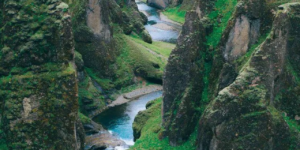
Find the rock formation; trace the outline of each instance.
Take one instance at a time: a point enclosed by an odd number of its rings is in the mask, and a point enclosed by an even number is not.
[[[286,91],[287,86],[292,89],[297,88],[299,84],[296,78],[298,78],[297,66],[290,62],[298,62],[298,52],[300,48],[299,42],[300,32],[300,27],[298,26],[300,22],[300,3],[280,5],[279,9],[274,20],[271,32],[264,42],[258,46],[248,62],[240,72],[235,81],[230,85],[220,91],[215,99],[211,103],[204,113],[200,120],[197,146],[199,150],[210,149],[282,149],[288,149],[293,145],[290,131],[291,129],[285,121],[280,113],[285,112],[287,116],[293,118],[298,114],[297,109],[299,105],[297,96],[293,99],[285,98],[282,99],[282,90],[287,94],[297,95],[295,93],[288,90]],[[292,105],[287,109],[282,109],[282,105],[286,105],[284,101],[294,101]],[[291,77],[295,79],[290,81]]]
[[[6,135],[7,144],[10,149],[83,149],[84,141],[83,129],[78,117],[78,89],[76,79],[76,73],[74,61],[74,43],[70,17],[67,4],[56,0],[32,1],[6,0],[0,4],[4,14],[3,25],[1,29],[0,75],[0,89],[1,109],[3,129]]]
[[[72,23],[75,41],[76,58],[75,58],[77,67],[79,83],[79,100],[81,105],[80,108],[81,112],[91,117],[96,115],[103,110],[107,103],[111,101],[109,97],[110,91],[131,85],[134,81],[135,72],[136,68],[131,66],[127,66],[118,62],[117,61],[122,53],[125,53],[123,49],[126,40],[124,35],[133,33],[137,35],[146,42],[151,43],[152,40],[149,34],[145,29],[143,25],[147,23],[147,18],[144,14],[139,12],[135,1],[131,0],[126,1],[104,0],[90,0],[86,1],[66,1],[72,6],[70,10],[72,14]],[[146,70],[146,75],[142,76],[147,78],[150,71]]]
[[[162,111],[164,132],[162,137],[168,137],[170,144],[174,146],[179,145],[188,140],[191,134],[197,131],[198,135],[196,145],[198,150],[215,149],[280,149],[299,148],[299,131],[289,124],[293,123],[299,124],[299,120],[295,120],[299,114],[298,108],[300,103],[298,94],[299,84],[298,80],[299,72],[297,65],[299,58],[299,25],[300,3],[291,3],[279,6],[280,2],[274,1],[246,0],[238,1],[232,0],[226,2],[218,0],[210,1],[198,0],[194,10],[187,13],[184,26],[176,47],[170,55],[164,76],[164,95]]]

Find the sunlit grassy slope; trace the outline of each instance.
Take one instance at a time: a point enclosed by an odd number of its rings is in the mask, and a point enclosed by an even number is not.
[[[184,10],[180,10],[181,5],[174,7],[170,7],[163,11],[163,14],[167,16],[170,20],[183,24],[185,21],[185,17],[186,11]]]
[[[189,140],[180,146],[176,147],[173,147],[169,145],[168,140],[167,138],[162,140],[159,140],[159,135],[162,130],[161,125],[161,119],[162,121],[161,114],[161,110],[162,98],[155,100],[154,104],[148,109],[145,112],[149,118],[148,119],[142,129],[141,136],[136,142],[134,146],[129,149],[134,150],[194,150],[195,148],[194,144],[196,139],[196,131],[192,134]]]

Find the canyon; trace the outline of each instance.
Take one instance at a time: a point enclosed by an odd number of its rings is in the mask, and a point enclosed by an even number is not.
[[[291,150],[300,149],[300,84],[299,80],[300,72],[299,64],[300,58],[300,0],[294,0],[120,0],[43,0],[39,1],[27,0],[5,0],[0,3],[0,149],[22,149],[97,150],[101,149],[164,150],[235,150],[254,149]]]

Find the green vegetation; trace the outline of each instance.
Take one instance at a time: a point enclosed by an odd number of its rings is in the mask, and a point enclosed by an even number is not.
[[[248,61],[249,61],[253,53],[260,48],[259,46],[264,42],[269,35],[270,32],[267,32],[267,34],[260,36],[260,37],[257,43],[252,45],[251,46],[247,52],[246,54],[245,54],[234,62],[237,64],[238,68],[239,72],[240,71],[242,70],[242,66],[243,68]]]
[[[114,86],[113,82],[109,79],[104,79],[99,77],[96,72],[95,72],[90,68],[85,67],[85,70],[89,76],[99,84],[100,84],[100,85],[103,89],[108,90],[112,89]]]
[[[0,150],[8,150],[8,148],[6,144],[5,135],[1,129],[0,130]]]
[[[298,85],[300,82],[300,78],[297,72],[294,68],[291,62],[288,60],[287,62],[287,66],[286,67],[288,72],[290,72],[295,79],[295,81]]]
[[[158,42],[152,45],[142,41],[136,37],[135,38],[118,33],[114,35],[118,49],[121,53],[116,59],[115,63],[111,64],[109,68],[112,68],[114,72],[114,76],[111,78],[101,78],[95,71],[90,68],[84,68],[90,77],[98,83],[105,90],[110,90],[114,88],[119,90],[123,87],[127,86],[132,85],[133,81],[134,75],[135,74],[142,77],[146,79],[154,79],[161,80],[162,76],[162,73],[167,62],[167,57],[173,47],[173,45],[161,42]],[[166,58],[164,59],[149,52],[150,47],[154,52],[160,52],[161,50],[161,55],[166,56]],[[162,47],[158,47],[159,45],[163,45]]]
[[[298,124],[295,120],[288,118],[290,117],[284,116],[284,118],[286,122],[292,130],[294,130],[298,132],[300,132],[300,127],[299,122]]]
[[[171,52],[175,47],[176,46],[175,44],[167,43],[168,42],[155,41],[151,44],[147,43],[142,40],[135,34],[131,34],[131,40],[135,41],[136,43],[140,44],[149,49],[150,49],[158,54],[159,54],[167,58],[168,58]]]
[[[86,115],[88,115],[88,113],[86,109],[89,109],[94,107],[96,109],[101,109],[105,107],[105,101],[103,96],[101,92],[94,86],[90,77],[86,76],[84,80],[81,82],[79,82],[79,88],[78,92],[79,98],[80,112]],[[88,69],[86,68],[86,70],[90,70]]]
[[[215,4],[215,9],[208,15],[209,19],[210,19],[214,22],[213,33],[207,37],[207,45],[212,46],[215,48],[219,43],[224,30],[225,30],[226,27],[235,7],[237,3],[237,0],[217,0]],[[219,19],[223,21],[220,22],[218,21]]]
[[[119,44],[121,48],[121,55],[117,58],[117,62],[116,63],[120,66],[126,64],[127,64],[131,67],[128,67],[132,69],[135,71],[139,74],[139,73],[144,77],[148,78],[149,77],[160,78],[164,69],[164,67],[166,64],[166,60],[164,60],[159,57],[154,55],[150,52],[147,49],[144,45],[147,43],[143,43],[145,44],[143,45],[137,42],[136,43],[137,39],[132,38],[132,37],[120,34],[114,37],[117,39]],[[156,63],[159,67],[158,68],[154,66]]]
[[[165,10],[166,11],[161,12],[168,17],[170,19],[176,22],[183,24],[185,22],[185,18],[186,12],[187,11],[183,10],[180,9],[181,5],[174,7],[170,7]]]
[[[161,114],[161,110],[162,98],[158,98],[160,99],[155,100],[154,104],[151,105],[144,113],[148,113],[148,120],[146,121],[144,126],[142,127],[141,134],[140,138],[136,141],[135,145],[130,148],[132,150],[192,150],[196,149],[194,143],[195,145],[196,135],[197,131],[196,131],[191,135],[190,140],[179,146],[175,147],[170,146],[167,138],[163,139],[164,140],[159,140],[160,135],[163,130],[161,127],[162,122]]]
[[[203,78],[204,84],[204,88],[202,94],[202,98],[201,102],[207,104],[209,101],[209,96],[207,95],[211,94],[209,92],[209,76],[211,71],[212,63],[213,62],[204,62],[204,74]],[[206,54],[203,54],[202,57],[203,60],[205,60]],[[203,106],[202,104],[201,106]]]
[[[78,113],[79,118],[83,124],[87,124],[91,122],[91,119],[86,116],[83,114],[79,112]]]
[[[299,136],[300,132],[300,126],[299,122],[294,121],[296,120],[291,119],[283,114],[283,117],[285,121],[288,125],[289,126],[291,135],[292,135],[290,140],[291,142],[291,146],[290,144],[289,150],[296,150],[297,148],[298,143],[299,145],[298,141],[299,143],[299,139],[296,138]]]

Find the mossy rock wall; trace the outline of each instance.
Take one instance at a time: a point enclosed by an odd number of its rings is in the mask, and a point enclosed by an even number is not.
[[[299,125],[297,119],[299,115],[298,111],[299,101],[296,93],[299,86],[297,67],[292,65],[298,61],[299,37],[298,25],[298,4],[290,4],[278,7],[283,1],[250,1],[220,0],[210,1],[198,0],[194,9],[186,14],[186,20],[175,50],[171,53],[164,76],[163,122],[164,136],[168,138],[171,145],[175,146],[183,143],[188,140],[197,126],[198,132],[197,149],[246,149],[250,147],[263,148],[269,148],[272,144],[285,149],[295,146],[295,137],[293,126],[288,125],[282,114],[291,119]],[[253,136],[260,132],[268,133],[265,141],[258,136]],[[257,55],[265,59],[261,60],[253,55]],[[260,126],[270,126],[264,129]],[[251,87],[245,88],[246,83]],[[280,71],[276,72],[277,66]],[[234,114],[228,112],[233,110]],[[289,142],[294,140],[294,144]]]
[[[105,0],[100,1],[96,0],[91,0],[83,2],[74,2],[70,3],[72,12],[74,17],[73,20],[73,25],[76,45],[76,49],[82,56],[84,63],[84,65],[92,70],[98,78],[114,81],[118,80],[118,72],[124,68],[120,67],[116,59],[122,54],[122,40],[119,40],[119,34],[130,34],[134,32],[144,38],[149,42],[153,42],[147,31],[145,30],[144,25],[148,20],[139,12],[135,1]],[[124,82],[123,87],[133,83]],[[133,72],[134,68],[131,69],[126,72]],[[109,88],[104,90],[110,90]]]
[[[4,133],[5,131],[7,145],[9,149],[83,149],[84,141],[84,137],[82,128],[80,128],[81,124],[78,120],[78,90],[74,60],[74,43],[71,24],[71,17],[68,13],[68,4],[55,0],[33,1],[6,0],[4,3],[4,16],[1,38],[1,45],[3,45],[0,54],[0,77],[1,121]]]

